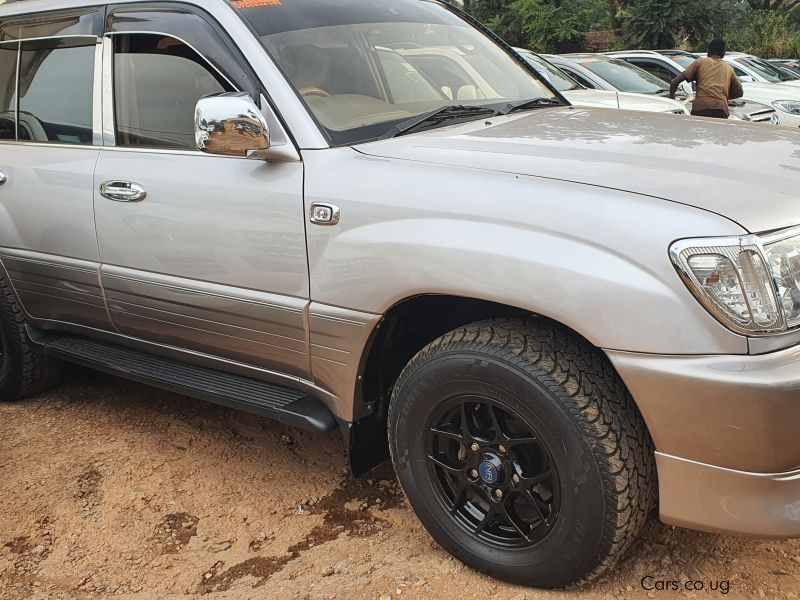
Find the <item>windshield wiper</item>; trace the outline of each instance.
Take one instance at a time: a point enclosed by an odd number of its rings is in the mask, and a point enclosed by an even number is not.
[[[453,105],[441,107],[400,123],[383,134],[379,139],[388,139],[410,133],[422,129],[434,128],[440,125],[454,121],[473,119],[482,116],[494,116],[498,113],[490,107],[482,106]]]
[[[534,99],[521,101],[513,103],[509,103],[504,107],[496,112],[499,115],[506,115],[516,111],[526,110],[540,107],[553,106],[562,106],[565,104],[556,98],[539,97]]]

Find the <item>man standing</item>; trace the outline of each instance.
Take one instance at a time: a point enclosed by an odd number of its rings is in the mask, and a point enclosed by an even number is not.
[[[722,60],[725,56],[726,48],[724,40],[717,39],[711,42],[708,52],[708,57],[699,59],[690,65],[688,69],[672,81],[670,87],[670,97],[674,99],[677,89],[683,81],[696,82],[696,93],[692,109],[692,115],[697,116],[727,119],[729,115],[728,101],[743,97],[743,89],[741,83],[735,74],[731,66]]]

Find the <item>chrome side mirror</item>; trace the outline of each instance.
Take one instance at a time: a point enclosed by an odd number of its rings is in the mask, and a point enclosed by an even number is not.
[[[255,103],[245,92],[232,92],[213,95],[201,98],[197,104],[195,114],[195,139],[198,150],[215,155],[265,159],[264,153],[270,148],[269,129],[266,120]]]

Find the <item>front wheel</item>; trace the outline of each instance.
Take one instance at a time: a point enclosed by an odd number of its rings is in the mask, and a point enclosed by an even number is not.
[[[513,583],[548,588],[561,588],[593,579],[613,564],[636,537],[653,505],[655,472],[652,444],[640,415],[624,385],[596,349],[561,328],[542,320],[483,321],[454,331],[429,344],[404,369],[394,389],[389,411],[389,442],[395,469],[414,511],[437,542],[464,563],[490,575]]]

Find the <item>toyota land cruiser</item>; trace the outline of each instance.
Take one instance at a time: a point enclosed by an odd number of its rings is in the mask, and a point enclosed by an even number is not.
[[[413,510],[438,543],[468,565],[509,581],[544,587],[564,587],[596,577],[625,551],[656,504],[666,523],[712,531],[777,537],[800,536],[800,206],[800,137],[793,131],[653,114],[572,107],[497,37],[454,7],[433,0],[23,0],[0,7],[0,339],[0,398],[12,402],[54,384],[66,360],[319,431],[342,430],[355,474],[365,474],[390,456]]]

